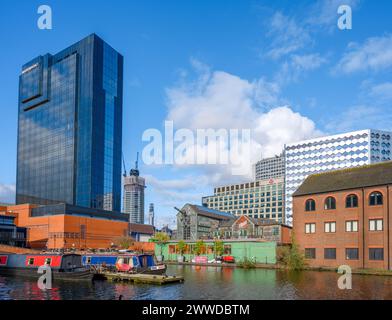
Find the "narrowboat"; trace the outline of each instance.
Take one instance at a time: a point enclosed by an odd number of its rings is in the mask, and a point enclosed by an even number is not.
[[[87,268],[82,265],[82,259],[81,255],[75,254],[0,254],[0,275],[22,276],[31,277],[37,279],[42,275],[38,273],[38,268],[45,265],[50,266],[52,273],[52,280],[92,280],[94,274]]]
[[[166,270],[166,265],[162,264],[156,264],[155,261],[154,256],[149,254],[131,254],[129,255],[119,255],[117,258],[115,267],[118,272],[135,273],[151,274],[155,274],[160,275],[165,274]]]
[[[82,264],[87,267],[102,267],[115,267],[118,255],[111,255],[95,254],[93,255],[83,255],[82,258]]]

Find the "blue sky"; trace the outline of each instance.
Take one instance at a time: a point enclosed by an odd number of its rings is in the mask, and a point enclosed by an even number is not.
[[[0,165],[0,201],[13,201],[16,170],[16,148],[18,77],[22,64],[41,54],[55,53],[93,32],[98,34],[124,56],[124,114],[123,147],[129,171],[137,151],[142,151],[146,144],[141,138],[144,131],[150,128],[162,129],[165,120],[173,120],[176,128],[250,128],[257,152],[267,156],[278,153],[285,143],[320,135],[367,128],[392,130],[391,104],[392,100],[392,23],[390,17],[392,2],[363,0],[287,1],[204,0],[190,1],[113,1],[1,1],[0,8],[1,69],[0,76],[1,95],[0,108],[2,134]],[[200,165],[196,166],[147,165],[142,162],[140,166],[141,174],[147,178],[146,210],[150,201],[155,203],[158,225],[174,222],[174,206],[180,207],[187,202],[199,203],[202,195],[212,194],[214,185],[245,180],[250,177],[231,176],[227,166]],[[337,26],[337,9],[340,4],[348,4],[353,8],[353,30],[340,30]],[[41,30],[37,28],[37,7],[42,4],[50,5],[53,13],[53,30]]]

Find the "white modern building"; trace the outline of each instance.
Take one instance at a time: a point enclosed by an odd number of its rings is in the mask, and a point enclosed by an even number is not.
[[[123,211],[129,215],[130,219],[130,223],[140,224],[144,224],[144,199],[145,179],[139,176],[139,172],[136,161],[135,169],[131,169],[129,176],[124,175],[123,182],[124,186],[123,199]]]
[[[148,224],[154,226],[155,218],[154,208],[154,204],[152,203],[150,203],[149,207]]]
[[[284,177],[285,173],[285,160],[283,152],[281,155],[275,155],[277,156],[262,159],[253,165],[254,179],[257,180],[264,180]]]
[[[391,147],[392,132],[388,132],[368,129],[364,130],[335,135],[318,138],[289,144],[285,146],[285,200],[286,222],[291,224],[293,215],[292,208],[292,195],[305,179],[309,175],[338,169],[349,168],[385,161],[391,160],[392,146]]]

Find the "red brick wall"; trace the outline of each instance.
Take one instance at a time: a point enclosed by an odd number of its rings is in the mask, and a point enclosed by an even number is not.
[[[294,197],[293,202],[293,228],[298,243],[303,250],[306,248],[316,248],[316,259],[311,259],[307,260],[310,266],[325,267],[337,267],[340,265],[347,264],[354,268],[374,268],[387,269],[391,256],[390,252],[391,246],[391,238],[388,234],[388,230],[392,230],[391,207],[388,215],[388,202],[390,203],[392,198],[391,189],[388,194],[386,185],[383,187],[369,188],[323,194],[318,194],[307,196]],[[384,247],[384,261],[369,261],[369,247]],[[384,202],[382,206],[369,206],[369,194],[374,191],[380,191],[384,196]],[[384,226],[383,231],[369,231],[369,218],[382,218]],[[346,197],[351,194],[355,194],[358,196],[359,208],[345,208]],[[345,249],[351,247],[359,249],[359,260],[346,260],[345,253]],[[324,210],[324,201],[329,196],[335,197],[337,206],[336,210]],[[358,232],[345,232],[345,222],[349,220],[358,220]],[[305,212],[305,201],[310,198],[316,200],[316,212]],[[336,248],[336,260],[332,260],[324,259],[324,248]],[[324,222],[336,221],[336,233],[324,233]],[[305,234],[305,223],[316,223],[316,234]]]
[[[116,221],[76,216],[68,215],[58,215],[38,217],[30,217],[30,213],[32,206],[28,205],[19,205],[17,206],[8,207],[8,211],[11,211],[18,216],[15,220],[16,226],[27,227],[27,244],[32,248],[42,249],[48,246],[49,249],[56,248],[74,248],[78,249],[87,248],[110,248],[111,244],[115,241],[115,238],[123,236],[128,229],[128,222]],[[85,237],[81,237],[81,225],[85,226]]]

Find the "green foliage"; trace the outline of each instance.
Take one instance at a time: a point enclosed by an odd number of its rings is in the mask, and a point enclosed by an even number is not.
[[[251,269],[256,267],[256,263],[255,262],[251,260],[246,257],[244,257],[243,260],[242,260],[237,263],[237,267],[247,269]]]
[[[169,240],[170,239],[167,233],[161,232],[157,232],[151,240],[157,244],[160,248],[160,253],[162,256],[162,251],[163,247]]]
[[[203,240],[198,240],[195,245],[193,251],[193,252],[195,255],[199,255],[204,252],[205,252],[206,246]]]
[[[303,254],[300,250],[298,245],[295,239],[295,236],[293,232],[292,237],[292,242],[290,247],[282,248],[278,254],[278,261],[280,262],[290,270],[299,271],[297,270],[302,270],[306,267],[305,258]]]
[[[183,254],[186,248],[186,244],[185,241],[181,240],[180,240],[177,245],[178,250],[181,256]]]
[[[223,241],[217,240],[215,241],[214,242],[214,247],[215,253],[217,256],[221,256],[223,254],[224,250],[224,246]]]

